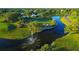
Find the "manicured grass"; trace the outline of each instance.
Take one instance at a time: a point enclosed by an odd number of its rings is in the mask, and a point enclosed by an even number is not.
[[[3,22],[5,19],[5,17],[0,16],[0,22]]]
[[[68,20],[64,17],[61,18],[61,20],[66,26],[70,26],[69,25],[77,23],[79,19],[79,17],[68,16],[68,19],[72,22],[68,22]]]
[[[21,39],[26,37],[30,35],[29,29],[27,28],[17,28],[11,31],[8,31],[8,23],[0,23],[0,38],[13,39]]]
[[[0,38],[13,39],[22,39],[28,37],[30,34],[30,30],[29,32],[28,28],[17,28],[17,29],[10,31],[0,31]]]
[[[61,19],[62,23],[63,23],[67,26],[71,25],[70,24],[63,16]]]
[[[0,29],[4,29],[8,27],[8,24],[6,23],[0,23]]]
[[[39,24],[39,23],[43,24],[47,24],[54,25],[56,23],[52,20],[48,20],[48,21],[43,22],[45,21],[35,21],[31,23],[35,23]]]
[[[28,37],[30,35],[30,31],[29,28],[17,28],[13,30],[9,31],[8,29],[8,25],[10,24],[7,23],[0,23],[0,38],[13,39],[22,39]]]
[[[69,34],[63,37],[58,39],[54,42],[52,46],[53,50],[71,50],[69,51],[76,50],[74,51],[79,50],[79,33],[75,33],[77,34]]]
[[[50,21],[50,20],[46,22],[39,21],[41,22],[38,21],[38,22],[33,21],[35,22],[32,22],[28,23],[28,25],[26,27],[22,28],[16,28],[10,31],[8,29],[8,25],[11,25],[8,23],[4,23],[0,22],[0,38],[13,39],[21,39],[26,38],[31,35],[32,32],[35,33],[39,31],[38,28],[39,30],[40,26],[35,26],[39,24],[39,23],[42,24],[46,24],[55,25],[54,21]],[[10,23],[16,26],[18,26],[18,23]]]

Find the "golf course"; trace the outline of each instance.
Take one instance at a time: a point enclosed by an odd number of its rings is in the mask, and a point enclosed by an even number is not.
[[[46,9],[48,8],[43,9],[39,8],[41,9],[35,8],[36,9],[30,8],[32,9],[25,8],[27,9],[21,8],[23,9],[19,8],[21,9],[16,8],[12,9],[8,8],[1,8],[0,11],[0,50],[3,51],[78,51],[79,49],[79,15],[78,17],[79,13],[79,9],[60,9],[62,8],[58,9]]]

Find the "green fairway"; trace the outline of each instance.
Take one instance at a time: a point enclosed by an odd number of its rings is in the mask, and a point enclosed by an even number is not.
[[[8,25],[7,23],[0,23],[0,29],[5,29],[9,26]]]
[[[57,7],[57,9],[49,8],[32,8],[34,9],[30,8],[1,8],[0,11],[0,49],[4,50],[8,47],[9,50],[9,46],[11,48],[16,45],[18,51],[19,50],[24,50],[31,51],[29,50],[38,51],[36,50],[41,51],[79,51],[79,9],[70,9],[62,8],[58,9]],[[12,45],[9,44],[9,45],[6,43],[11,43]],[[4,46],[5,48],[2,47]]]
[[[28,37],[30,34],[29,30],[26,28],[18,28],[20,29],[16,29],[12,31],[0,31],[0,38],[13,39],[22,39]]]
[[[52,21],[47,21],[49,22],[32,22],[28,23],[28,25],[24,28],[17,28],[11,31],[8,31],[8,26],[11,24],[7,23],[0,23],[0,38],[14,39],[21,39],[26,38],[31,35],[32,32],[35,33],[40,31],[39,28],[43,28],[39,26],[39,24],[43,25],[44,24],[49,24],[53,26],[54,25],[56,24]],[[12,24],[16,26],[18,26],[14,23],[10,23]]]
[[[28,28],[17,28],[11,31],[8,31],[8,28],[9,24],[7,23],[0,23],[0,38],[13,39],[22,39],[28,36],[29,36],[30,32],[29,32]]]
[[[79,50],[79,34],[75,33],[77,34],[69,34],[63,37],[58,39],[54,42],[52,46],[53,50],[70,50],[70,51],[74,50],[75,51]]]

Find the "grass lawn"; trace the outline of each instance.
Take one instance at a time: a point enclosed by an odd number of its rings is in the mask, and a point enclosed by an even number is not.
[[[28,37],[30,34],[30,30],[29,32],[27,28],[17,28],[17,29],[10,31],[0,31],[0,38],[13,39],[22,39]]]
[[[0,21],[0,38],[13,39],[22,39],[27,37],[31,35],[31,32],[35,33],[39,31],[40,26],[36,26],[36,25],[41,24],[49,24],[53,26],[54,24],[55,26],[55,22],[48,20],[50,21],[44,22],[41,21],[39,22],[40,21],[36,22],[36,21],[28,23],[28,24],[29,25],[24,28],[17,28],[13,30],[9,31],[8,30],[8,25],[10,24],[6,23],[1,23]],[[14,23],[11,24],[15,24],[13,25],[18,26]]]
[[[29,28],[17,28],[13,30],[9,31],[8,30],[8,23],[0,23],[0,38],[13,39],[21,39],[26,37],[30,35],[30,33]]]
[[[74,33],[76,34],[69,34],[63,37],[58,39],[54,42],[52,46],[53,50],[71,50],[69,51],[75,50],[73,51],[79,50],[79,33]]]
[[[6,29],[8,27],[8,23],[0,23],[0,29]]]

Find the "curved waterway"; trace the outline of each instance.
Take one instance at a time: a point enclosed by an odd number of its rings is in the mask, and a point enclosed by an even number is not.
[[[62,35],[59,35],[57,32],[55,32],[54,28],[51,29],[46,29],[46,30],[44,30],[38,33],[33,34],[33,36],[26,37],[28,38],[22,39],[22,40],[16,40],[16,39],[12,40],[11,39],[0,39],[0,50],[4,50],[4,51],[7,51],[8,50],[8,51],[18,51],[18,50],[22,50],[22,49],[20,49],[21,47],[20,46],[28,46],[27,48],[29,48],[29,45],[33,45],[32,48],[34,48],[34,47],[36,48],[36,47],[38,48],[39,47],[41,47],[39,46],[37,47],[37,45],[41,45],[42,46],[44,44],[48,43],[49,44],[52,43],[52,41],[55,41],[57,38],[61,37]],[[36,40],[40,39],[40,44],[39,44],[35,42]],[[34,45],[33,44],[34,44]]]
[[[59,16],[53,16],[52,18],[56,23],[56,28],[54,30],[58,33],[62,35],[63,33],[64,35],[64,30],[65,24],[61,22],[61,17]]]
[[[52,17],[55,22],[56,20],[56,24],[58,24],[53,28],[49,29],[51,28],[47,29],[46,29],[38,33],[33,34],[35,35],[29,36],[29,37],[22,40],[14,40],[16,39],[13,40],[9,39],[5,39],[1,38],[0,41],[0,50],[4,50],[4,51],[8,50],[11,51],[9,50],[15,51],[20,50],[22,49],[18,48],[19,46],[24,45],[30,45],[34,43],[37,39],[41,39],[40,40],[41,43],[39,44],[43,44],[50,43],[60,37],[64,35],[64,24],[60,21],[60,17],[59,16],[55,16],[53,17]]]
[[[13,39],[15,40],[11,39],[8,39],[0,38],[0,48],[1,52],[3,49],[4,51],[9,50],[20,50],[16,47],[22,44],[23,42],[23,40],[17,40]]]

